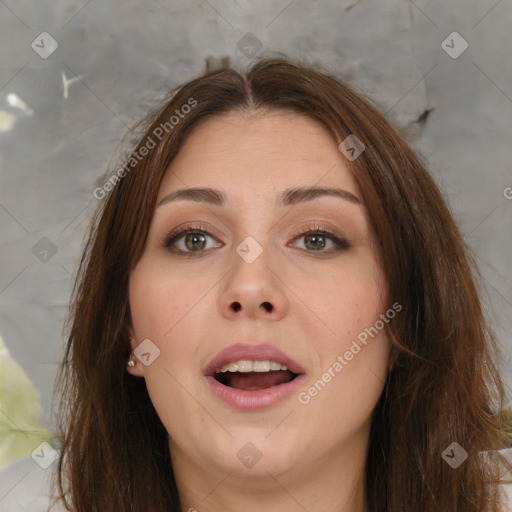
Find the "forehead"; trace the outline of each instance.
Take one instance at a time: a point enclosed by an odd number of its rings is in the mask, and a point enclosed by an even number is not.
[[[173,190],[189,186],[214,186],[225,190],[228,196],[230,191],[269,197],[279,190],[294,186],[340,186],[357,196],[357,186],[333,137],[323,125],[308,116],[286,111],[274,111],[263,113],[251,114],[233,111],[200,122],[190,134],[165,174],[159,193],[159,199]]]

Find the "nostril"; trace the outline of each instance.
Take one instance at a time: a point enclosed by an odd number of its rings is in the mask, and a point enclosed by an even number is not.
[[[266,311],[270,312],[272,310],[273,306],[269,302],[265,302],[264,301],[263,306],[266,310]]]
[[[241,308],[241,306],[239,302],[234,302],[232,306],[232,307],[235,311],[236,312],[240,310]]]

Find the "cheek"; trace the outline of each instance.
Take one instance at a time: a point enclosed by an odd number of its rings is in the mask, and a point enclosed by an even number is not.
[[[201,342],[211,335],[207,328],[218,320],[212,317],[217,311],[212,301],[212,287],[215,282],[207,278],[195,278],[190,273],[169,271],[167,266],[156,264],[154,259],[141,259],[130,277],[130,304],[135,338],[139,342],[146,339],[151,340],[161,352],[155,363],[145,368],[144,376],[153,402],[162,415],[169,411],[168,396],[174,396],[174,403],[180,402],[180,407],[185,408],[188,394],[184,395],[179,383],[183,385],[191,380],[193,375],[200,371],[198,355],[202,346]]]
[[[185,390],[192,389],[190,380],[196,369],[192,366],[201,345],[195,341],[204,339],[204,332],[201,336],[201,327],[205,319],[198,318],[202,311],[199,306],[210,286],[194,286],[192,278],[170,272],[166,274],[156,271],[157,267],[153,261],[141,259],[130,277],[129,295],[134,334],[138,342],[148,338],[159,348],[160,354],[154,363],[144,368],[144,377],[151,400],[169,433],[174,434],[176,429],[187,423],[178,412],[186,411],[185,416],[199,418],[202,414]]]
[[[316,325],[317,335],[311,339],[324,346],[321,349],[332,355],[333,350],[337,351],[341,350],[360,334],[373,325],[386,310],[387,304],[387,295],[385,282],[371,254],[363,254],[346,262],[345,266],[340,271],[322,275],[310,276],[293,287],[298,297],[305,297],[303,318],[307,318],[312,333]]]
[[[312,374],[296,396],[304,414],[318,419],[318,428],[329,432],[324,439],[315,439],[316,449],[320,451],[328,444],[336,441],[338,435],[345,435],[356,430],[368,427],[371,416],[384,387],[388,370],[390,344],[381,315],[386,315],[387,297],[377,277],[354,274],[332,279],[326,289],[331,300],[327,300],[319,291],[310,298],[322,307],[318,310],[321,323],[314,316],[309,326],[310,337],[317,357]]]
[[[155,273],[150,266],[141,261],[130,277],[130,304],[134,329],[137,339],[149,338],[162,341],[172,335],[173,331],[178,328],[181,323],[187,323],[194,315],[194,310],[205,294],[203,287],[195,286],[189,276],[188,279],[172,273],[165,275]]]
[[[309,338],[314,345],[317,358],[313,374],[303,390],[306,394],[302,403],[309,400],[313,409],[323,418],[325,410],[338,411],[337,419],[330,418],[335,424],[338,420],[343,424],[357,418],[360,423],[365,422],[381,394],[388,369],[390,345],[386,332],[387,322],[383,321],[381,315],[392,321],[386,316],[388,296],[385,281],[373,257],[369,254],[349,261],[342,271],[317,279],[317,286],[313,286],[315,278],[303,283],[304,288],[299,292],[308,297],[307,302],[308,309],[316,314],[307,314]]]

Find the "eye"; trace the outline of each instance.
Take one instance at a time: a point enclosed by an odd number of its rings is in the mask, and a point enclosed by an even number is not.
[[[308,252],[317,252],[328,253],[334,251],[346,250],[350,248],[349,243],[345,240],[330,232],[318,226],[316,227],[300,233],[294,240],[304,238],[304,244]],[[331,247],[326,250],[324,250],[329,244],[330,241]]]
[[[207,247],[209,238],[215,240],[214,236],[209,233],[204,227],[198,225],[179,230],[168,235],[163,246],[173,253],[185,255],[200,254],[213,247]],[[347,241],[339,237],[333,233],[318,226],[299,233],[293,240],[304,239],[304,250],[308,252],[327,253],[350,249],[350,245]],[[215,247],[219,247],[223,245],[220,241]]]
[[[164,247],[175,253],[181,253],[185,254],[200,253],[212,247],[206,247],[208,238],[214,239],[213,235],[200,226],[194,226],[170,234],[165,240]],[[221,242],[217,247],[221,245]]]

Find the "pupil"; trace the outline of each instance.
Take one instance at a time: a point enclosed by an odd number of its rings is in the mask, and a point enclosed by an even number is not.
[[[186,237],[186,242],[187,248],[192,250],[205,248],[204,247],[205,243],[204,237],[205,239],[204,235],[197,233],[189,233]],[[198,241],[202,242],[200,246],[198,245],[193,245]],[[189,245],[189,241],[191,242]]]
[[[308,245],[308,242],[313,241],[313,248],[317,248],[316,249],[325,247],[325,240],[322,240],[324,238],[323,235],[307,235],[306,238],[306,245]],[[320,238],[322,241],[319,245],[315,244],[316,241],[317,243]]]

